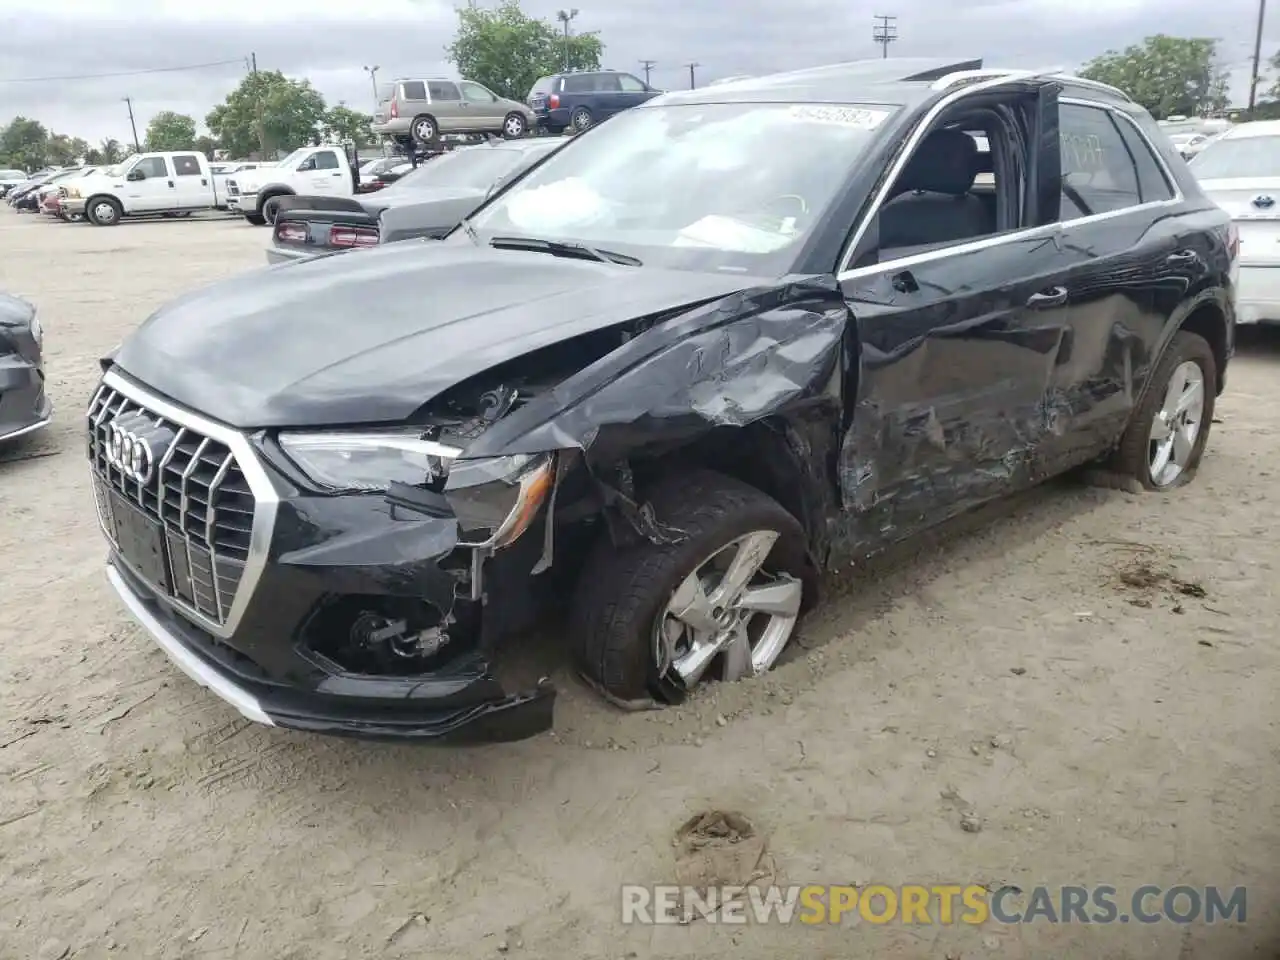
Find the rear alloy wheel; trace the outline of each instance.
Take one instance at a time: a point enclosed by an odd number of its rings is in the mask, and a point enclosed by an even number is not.
[[[122,214],[122,208],[118,201],[110,197],[96,197],[91,199],[86,209],[86,214],[91,223],[97,226],[111,226],[119,224]]]
[[[765,493],[731,478],[710,472],[698,472],[658,488],[649,500],[662,524],[683,535],[679,543],[659,546],[647,541],[619,549],[605,538],[587,562],[574,607],[574,645],[583,673],[608,695],[622,702],[653,696],[673,702],[705,680],[737,681],[772,669],[794,633],[809,583],[804,533],[795,518]]]
[[[438,131],[435,120],[429,116],[419,116],[412,121],[411,130],[412,139],[418,143],[424,145],[432,143],[437,139]]]
[[[591,127],[593,123],[593,118],[590,110],[585,107],[578,107],[573,112],[571,116],[571,124],[575,132],[581,132]]]
[[[1143,488],[1155,491],[1166,490],[1188,483],[1195,474],[1207,443],[1217,392],[1217,364],[1209,344],[1198,335],[1181,329],[1173,338],[1152,376],[1147,390],[1134,413],[1113,459],[1115,473],[1136,479]]]
[[[524,117],[518,113],[513,112],[504,119],[502,131],[504,137],[508,139],[518,139],[523,137],[527,131],[528,127],[527,123]]]

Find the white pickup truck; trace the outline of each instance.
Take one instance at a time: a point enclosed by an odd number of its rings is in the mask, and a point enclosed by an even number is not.
[[[212,209],[219,203],[206,156],[192,151],[139,153],[102,172],[70,182],[61,201],[63,212],[71,218],[81,214],[96,226],[116,225],[125,217],[172,215],[185,215],[198,210]]]
[[[227,180],[227,204],[232,211],[241,213],[249,222],[258,225],[274,221],[278,198],[299,195],[326,197],[351,197],[357,192],[357,179],[353,173],[347,150],[338,145],[320,145],[299,148],[276,164],[237,174]]]

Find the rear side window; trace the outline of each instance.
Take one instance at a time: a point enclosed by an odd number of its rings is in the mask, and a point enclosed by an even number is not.
[[[595,90],[598,92],[620,92],[622,89],[618,76],[614,74],[601,74],[596,76],[595,81]]]
[[[401,92],[403,99],[411,101],[424,101],[427,99],[426,92],[426,85],[421,81],[408,81],[401,84]]]
[[[459,101],[461,98],[458,88],[454,83],[446,81],[429,81],[427,85],[429,90],[432,102],[449,101]]]
[[[193,155],[175,155],[173,159],[174,168],[177,176],[197,176],[201,175],[200,163],[197,157]]]
[[[339,169],[339,161],[335,152],[331,151],[323,151],[315,155],[315,169],[320,170],[332,170]]]
[[[539,78],[530,90],[530,96],[537,94],[548,94],[555,91],[555,78],[550,76]]]
[[[1060,110],[1061,168],[1064,218],[1101,214],[1137,205],[1141,200],[1136,164],[1110,113],[1106,109],[1062,103]]]
[[[1134,124],[1122,117],[1115,117],[1115,123],[1134,161],[1137,173],[1140,201],[1145,203],[1174,199],[1175,193],[1149,142]]]
[[[595,79],[593,75],[572,75],[563,78],[563,88],[566,93],[581,93],[594,91],[595,87]]]

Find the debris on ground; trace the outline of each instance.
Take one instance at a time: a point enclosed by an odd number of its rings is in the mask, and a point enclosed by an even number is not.
[[[766,840],[745,815],[731,811],[711,810],[691,816],[677,831],[673,843],[676,848],[676,881],[682,889],[695,891],[704,898],[710,888],[747,887],[762,882],[767,884],[774,881],[774,866],[768,853]],[[686,922],[702,917],[702,909],[686,902],[681,905],[681,918]],[[714,911],[719,904],[710,905]]]
[[[1114,576],[1117,587],[1143,592],[1141,596],[1133,597],[1128,600],[1130,605],[1144,609],[1152,608],[1151,595],[1161,589],[1167,589],[1172,603],[1172,613],[1183,614],[1185,610],[1179,598],[1203,599],[1208,597],[1208,592],[1202,584],[1193,580],[1184,580],[1175,576],[1171,570],[1158,568],[1149,558],[1136,558]]]

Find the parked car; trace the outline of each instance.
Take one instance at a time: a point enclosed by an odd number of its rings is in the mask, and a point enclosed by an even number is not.
[[[28,176],[24,171],[13,168],[0,169],[0,198],[5,197],[9,191],[27,181]]]
[[[126,606],[181,668],[257,722],[362,737],[515,739],[550,726],[553,690],[543,682],[510,694],[496,679],[504,642],[549,609],[567,614],[567,638],[582,673],[614,702],[636,705],[679,700],[707,679],[734,680],[772,668],[817,596],[820,570],[843,571],[889,544],[1077,465],[1098,461],[1139,488],[1168,494],[1195,474],[1233,350],[1236,233],[1146,113],[1115,88],[1050,72],[957,69],[944,61],[888,59],[853,63],[660,97],[587,131],[498,193],[442,242],[404,243],[240,275],[160,308],[110,356],[88,412],[88,460],[110,551],[108,578]]]
[[[11,191],[10,202],[19,212],[40,212],[42,200],[49,190],[55,189],[59,183],[75,178],[79,175],[79,169],[71,168],[42,175]]]
[[[1237,287],[1237,322],[1242,323],[1280,323],[1280,120],[1241,123],[1214,138],[1190,163],[1190,168],[1205,193],[1231,217],[1238,232],[1240,260]]]
[[[406,149],[413,144],[429,145],[445,134],[499,134],[508,138],[521,138],[533,128],[534,116],[527,105],[498,96],[482,84],[466,79],[458,81],[441,78],[410,79],[402,78],[380,87],[380,100],[372,126],[373,133],[391,138]]]
[[[390,156],[377,158],[366,161],[359,168],[360,178],[362,182],[371,180],[406,163],[403,156]]]
[[[409,239],[438,239],[449,233],[461,219],[474,211],[497,186],[517,176],[562,145],[548,138],[529,138],[460,148],[412,171],[378,193],[356,199],[313,197],[292,197],[281,199],[272,242],[266,252],[268,263],[309,259],[318,255]]]
[[[44,334],[33,305],[16,297],[0,293],[0,441],[8,441],[41,429],[49,423],[53,412],[52,404],[46,392],[42,356]]]
[[[1183,158],[1189,161],[1201,152],[1218,134],[1196,133],[1179,133],[1170,135],[1170,140]]]
[[[241,214],[253,225],[274,224],[278,202],[283,197],[298,195],[338,197],[350,197],[369,187],[361,183],[344,146],[329,144],[299,148],[275,164],[237,175],[227,181],[229,209]]]
[[[227,183],[233,176],[265,166],[270,164],[253,161],[238,161],[236,162],[221,162],[211,164],[210,171],[214,186],[215,200],[215,208],[222,210],[228,209],[228,190]]]
[[[96,226],[114,226],[127,217],[149,217],[190,213],[215,208],[217,200],[207,157],[193,151],[147,152],[132,156],[118,164],[68,184],[61,207],[70,218],[81,214]]]
[[[659,96],[661,92],[630,74],[616,71],[597,71],[559,74],[540,78],[531,89],[528,100],[538,128],[553,134],[559,134],[569,127],[581,131],[600,121]]]

